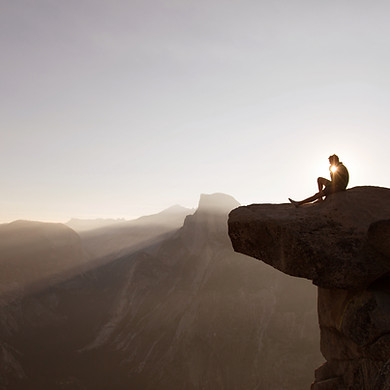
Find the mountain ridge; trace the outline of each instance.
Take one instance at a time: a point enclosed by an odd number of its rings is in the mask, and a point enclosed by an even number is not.
[[[309,378],[317,360],[318,330],[312,325],[315,314],[315,298],[309,293],[313,288],[308,282],[290,279],[265,265],[233,252],[227,233],[227,213],[199,210],[185,219],[182,227],[169,237],[151,248],[146,247],[37,293],[26,297],[2,310],[0,317],[0,344],[9,346],[8,350],[24,372],[24,378],[18,378],[16,365],[13,376],[0,376],[8,381],[7,390],[17,390],[23,385],[31,390],[49,388],[57,390],[65,388],[94,390],[140,388],[176,390],[182,389],[231,390],[239,388],[256,388],[301,390],[302,384]],[[283,351],[285,358],[280,360],[276,351]],[[281,376],[281,371],[295,374]],[[295,289],[295,295],[289,294],[290,289]]]

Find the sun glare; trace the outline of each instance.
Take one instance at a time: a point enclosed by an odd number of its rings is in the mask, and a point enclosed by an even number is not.
[[[333,165],[332,165],[330,169],[332,173],[336,172],[337,170],[337,166]]]

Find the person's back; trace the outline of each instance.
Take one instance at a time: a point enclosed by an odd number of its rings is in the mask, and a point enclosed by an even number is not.
[[[332,183],[337,190],[345,190],[347,187],[349,180],[349,173],[347,169],[343,164],[344,163],[340,162],[335,166],[335,170],[331,170],[331,179]]]

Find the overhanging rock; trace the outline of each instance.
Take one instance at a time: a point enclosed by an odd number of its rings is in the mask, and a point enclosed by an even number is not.
[[[287,274],[312,280],[314,284],[324,288],[357,289],[363,288],[390,271],[390,261],[388,257],[390,237],[386,235],[390,230],[390,189],[366,186],[353,188],[330,196],[326,201],[297,208],[290,204],[257,204],[239,207],[230,213],[228,222],[229,234],[235,251],[254,257],[265,262]]]

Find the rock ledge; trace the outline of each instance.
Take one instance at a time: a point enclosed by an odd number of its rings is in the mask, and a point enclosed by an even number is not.
[[[318,287],[318,311],[321,334],[321,351],[327,362],[316,370],[312,390],[390,390],[390,189],[378,187],[357,187],[329,196],[326,201],[296,208],[289,204],[272,205],[266,204],[239,207],[230,213],[228,222],[229,236],[236,251],[256,258],[287,274],[312,280]]]
[[[390,271],[390,262],[386,254],[390,254],[390,244],[383,241],[384,227],[387,223],[387,232],[390,232],[390,207],[390,189],[377,187],[357,187],[340,193],[334,194],[322,203],[307,205],[297,208],[289,204],[274,205],[270,204],[258,204],[240,207],[232,211],[229,216],[229,234],[235,251],[257,258],[290,275],[307,278],[320,287],[330,288],[351,289],[362,288]],[[375,228],[375,223],[382,223],[381,228]]]

